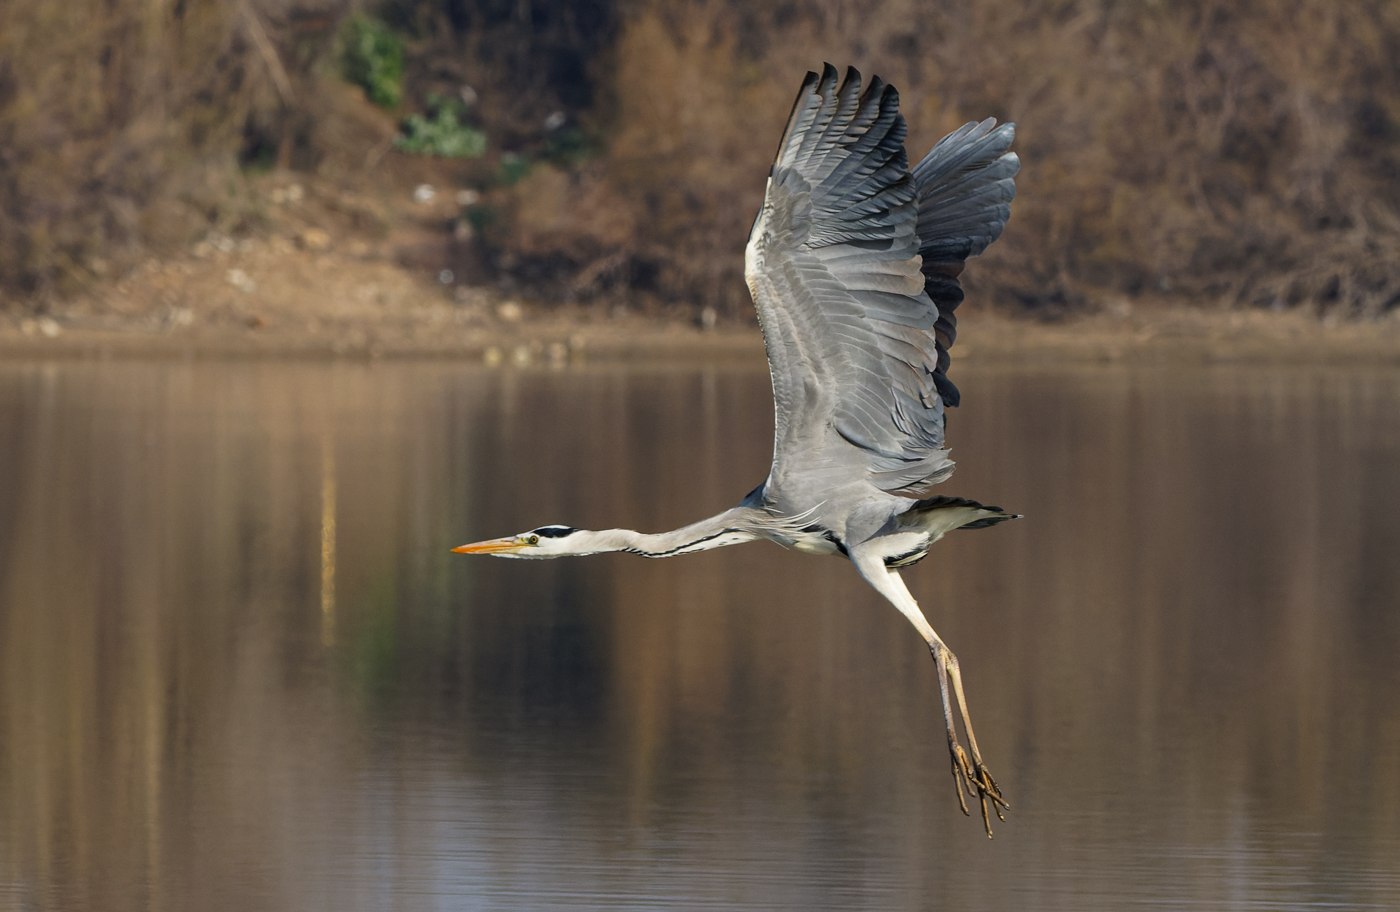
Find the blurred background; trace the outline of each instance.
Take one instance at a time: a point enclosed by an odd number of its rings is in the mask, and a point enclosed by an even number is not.
[[[545,305],[608,298],[655,310],[712,307],[721,318],[751,320],[739,257],[775,143],[802,74],[827,60],[878,75],[900,88],[914,156],[961,122],[992,116],[1016,121],[1023,162],[1015,218],[970,281],[982,299],[1053,316],[1125,296],[1375,317],[1400,301],[1400,197],[1394,191],[1400,152],[1400,7],[1385,0],[1161,0],[1127,4],[1106,0],[885,0],[793,0],[764,4],[709,0],[33,0],[0,8],[0,309],[32,315],[157,256],[280,234],[313,251],[332,244],[371,255],[386,237],[399,264],[435,272],[453,266],[453,282],[518,290]],[[437,204],[397,205],[424,183],[439,190]]]

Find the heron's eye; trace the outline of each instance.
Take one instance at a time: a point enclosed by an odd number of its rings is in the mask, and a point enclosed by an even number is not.
[[[538,544],[539,540],[539,535],[529,535],[527,540],[529,544],[534,545]]]

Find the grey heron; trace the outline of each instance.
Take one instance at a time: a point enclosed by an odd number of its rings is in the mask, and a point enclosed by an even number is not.
[[[836,69],[827,63],[822,74],[808,73],[791,112],[746,249],[745,274],[765,341],[775,402],[775,450],[769,476],[734,508],[671,532],[646,534],[624,529],[593,531],[552,524],[509,537],[460,546],[453,551],[513,558],[545,558],[619,551],[660,558],[764,539],[806,552],[846,556],[860,575],[908,619],[926,641],[937,667],[947,739],[960,808],[969,814],[964,794],[979,802],[986,832],[991,837],[989,807],[1001,820],[1007,803],[981,757],[970,721],[957,658],[932,628],[898,572],[925,557],[931,545],[950,530],[983,528],[1019,516],[960,497],[916,497],[922,488],[945,480],[955,468],[945,447],[945,408],[958,405],[960,393],[947,376],[964,262],[998,238],[1009,215],[1019,159],[1009,150],[1015,126],[990,119],[966,125],[943,138],[910,172],[896,90],[876,77],[862,94],[860,74],[851,67],[838,87]],[[955,726],[954,701],[968,744],[964,751]]]

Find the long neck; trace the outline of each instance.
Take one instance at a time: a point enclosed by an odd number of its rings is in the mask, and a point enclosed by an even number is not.
[[[579,538],[587,553],[610,551],[623,551],[653,558],[666,557],[727,546],[754,540],[759,537],[753,509],[737,507],[717,515],[669,532],[650,534],[624,529],[576,532],[571,538]]]

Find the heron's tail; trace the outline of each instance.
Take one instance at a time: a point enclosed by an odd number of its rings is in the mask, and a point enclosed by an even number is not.
[[[1022,518],[1021,514],[1008,513],[997,506],[986,506],[969,499],[941,495],[916,501],[900,516],[901,524],[934,529],[939,535],[954,529],[976,529],[985,528],[1010,519]]]

